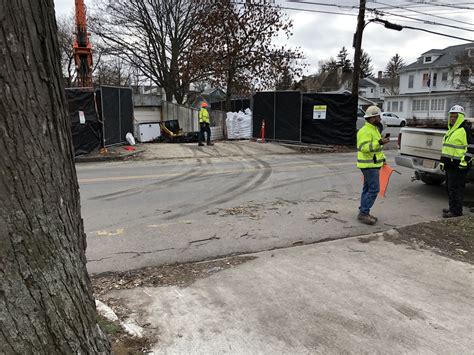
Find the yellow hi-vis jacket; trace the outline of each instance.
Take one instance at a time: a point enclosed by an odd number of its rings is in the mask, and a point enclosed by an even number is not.
[[[357,147],[358,151],[357,156],[357,167],[361,169],[370,168],[378,168],[382,167],[385,161],[385,156],[383,152],[383,145],[381,145],[379,141],[382,139],[379,131],[376,126],[373,125],[368,122],[366,122],[364,126],[358,131],[357,136]]]
[[[468,133],[471,134],[470,129],[466,129],[463,124],[465,121],[464,114],[458,112],[458,117],[453,127],[448,121],[448,130],[443,139],[443,143],[441,155],[441,162],[447,167],[458,167],[462,169],[470,167],[470,163],[472,156],[471,150],[472,150],[471,138],[472,137],[468,137]]]
[[[200,112],[199,113],[199,122],[201,123],[205,123],[209,124],[210,122],[209,117],[209,113],[206,108],[201,108]]]

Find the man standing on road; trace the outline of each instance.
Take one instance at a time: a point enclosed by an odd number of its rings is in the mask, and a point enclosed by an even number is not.
[[[380,185],[379,178],[379,170],[385,163],[385,156],[383,152],[383,145],[389,143],[389,137],[382,138],[378,128],[381,122],[380,109],[376,106],[370,106],[367,110],[364,116],[366,123],[357,133],[357,146],[358,150],[357,157],[357,167],[361,169],[364,179],[363,187],[360,204],[358,218],[361,222],[369,225],[373,225],[377,222],[377,218],[369,214],[370,210],[375,202],[378,194]]]
[[[201,105],[201,109],[199,113],[200,133],[199,131],[198,145],[200,146],[204,146],[203,142],[204,140],[204,133],[208,134],[207,135],[207,145],[212,147],[213,143],[211,141],[211,135],[210,124],[209,113],[207,109],[208,105],[207,103],[203,102]]]
[[[449,112],[448,130],[443,139],[440,168],[445,171],[446,177],[446,183],[449,199],[449,209],[443,209],[443,218],[449,218],[458,216],[462,216],[465,182],[467,173],[473,164],[471,162],[474,151],[474,145],[471,130],[467,122],[464,118],[464,108],[459,105],[454,105]]]

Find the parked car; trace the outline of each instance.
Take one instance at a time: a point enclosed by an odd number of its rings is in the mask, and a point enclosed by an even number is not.
[[[365,113],[360,107],[358,107],[357,116],[356,129],[358,130],[364,126],[366,121],[364,117]],[[382,131],[386,129],[387,128],[387,124],[383,120],[381,121],[382,125]]]
[[[387,126],[397,126],[402,127],[406,126],[406,119],[402,118],[395,114],[391,112],[383,112],[381,116],[382,121],[385,122]]]

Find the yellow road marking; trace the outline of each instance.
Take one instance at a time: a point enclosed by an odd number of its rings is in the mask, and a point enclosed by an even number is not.
[[[78,179],[78,183],[93,183],[115,181],[144,180],[156,179],[164,177],[179,176],[187,175],[185,176],[201,175],[199,176],[215,175],[245,172],[243,173],[273,170],[272,171],[277,170],[281,172],[290,171],[301,170],[309,168],[336,166],[355,165],[355,162],[349,162],[345,163],[321,164],[304,164],[295,166],[293,165],[281,165],[268,168],[248,168],[243,170],[241,169],[227,169],[212,171],[188,173],[188,174],[182,172],[176,173],[168,173],[145,175],[135,175],[112,177],[106,177]],[[279,167],[286,167],[286,170],[280,170]]]

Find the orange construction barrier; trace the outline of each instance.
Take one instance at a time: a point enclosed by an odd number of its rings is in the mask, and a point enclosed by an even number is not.
[[[384,164],[380,170],[379,180],[380,182],[380,187],[379,196],[385,198],[385,194],[388,187],[391,175],[395,170],[392,168],[387,164]]]

